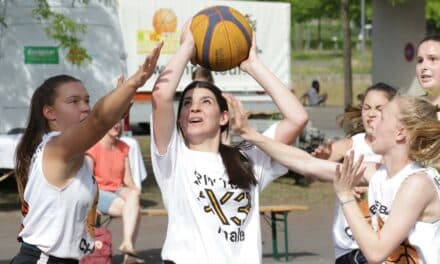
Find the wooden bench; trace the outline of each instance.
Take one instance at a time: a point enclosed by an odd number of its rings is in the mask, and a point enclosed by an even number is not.
[[[277,222],[281,222],[284,223],[284,227],[282,231],[284,232],[285,255],[285,259],[287,262],[289,253],[288,246],[288,213],[295,211],[306,211],[309,209],[307,206],[299,205],[270,205],[266,206],[260,206],[260,214],[262,215],[271,214],[269,219],[272,233],[272,242],[273,258],[280,261],[280,257],[278,252],[277,227]],[[143,209],[141,212],[142,215],[149,216],[167,216],[167,213],[165,209]]]
[[[141,215],[152,216],[167,216],[167,211],[164,209],[142,209],[141,211]]]
[[[273,258],[280,261],[280,257],[278,251],[277,228],[277,222],[281,222],[285,225],[282,231],[284,232],[285,257],[285,261],[288,261],[289,254],[288,237],[288,213],[295,211],[306,211],[309,209],[307,206],[299,205],[270,205],[266,206],[260,206],[260,215],[270,214],[270,220],[269,218],[272,234],[272,242]]]

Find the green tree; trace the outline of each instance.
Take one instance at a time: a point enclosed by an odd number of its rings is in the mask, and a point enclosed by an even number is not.
[[[61,13],[53,11],[47,0],[34,0],[35,4],[32,13],[36,20],[40,21],[43,26],[44,24],[44,30],[47,35],[58,43],[59,47],[67,51],[66,59],[73,64],[79,66],[91,60],[91,58],[84,47],[82,45],[82,39],[87,29],[85,25],[77,23],[72,19]],[[72,0],[72,6],[79,5],[85,5],[89,4],[90,0]],[[7,27],[7,23],[0,13],[0,26]],[[0,5],[6,5],[6,3],[14,0],[0,0]]]
[[[341,21],[343,28],[344,37],[343,50],[344,79],[344,105],[346,109],[352,104],[352,80],[351,47],[351,34],[349,16],[350,12],[349,8],[350,0],[341,0]]]
[[[427,22],[435,26],[436,28],[440,28],[440,1],[436,0],[427,0],[426,5],[426,16]]]

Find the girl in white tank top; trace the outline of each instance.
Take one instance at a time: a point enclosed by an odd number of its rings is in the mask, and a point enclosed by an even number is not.
[[[368,165],[370,171],[366,173],[362,185],[367,186],[369,178],[381,162],[381,156],[374,153],[371,148],[372,135],[374,126],[380,118],[381,111],[386,104],[393,98],[396,93],[396,89],[384,83],[377,83],[367,88],[364,94],[360,109],[354,108],[349,112],[345,113],[340,126],[346,127],[348,126],[352,127],[352,134],[361,131],[365,132],[355,134],[354,136],[336,141],[333,145],[330,140],[326,147],[320,146],[311,154],[317,157],[338,162],[342,160],[344,155],[350,151],[354,151],[356,161],[362,154],[364,163]],[[366,263],[353,236],[338,201],[336,202],[332,232],[336,263],[339,264],[362,263]],[[357,199],[359,205],[363,210],[365,216],[369,216],[368,207],[368,203],[366,199]]]
[[[347,138],[336,142],[332,149],[325,149],[322,147],[313,154],[320,157],[319,159],[304,151],[295,147],[282,144],[260,134],[254,128],[250,127],[246,117],[245,112],[241,103],[231,96],[227,96],[230,105],[234,108],[233,111],[235,115],[234,121],[232,125],[234,132],[246,140],[251,142],[260,148],[280,163],[292,170],[306,177],[326,182],[332,182],[335,176],[336,168],[339,163],[335,162],[341,160],[346,152],[353,148],[357,156],[365,155],[365,159],[369,169],[365,176],[365,182],[368,182],[369,177],[377,168],[377,163],[381,160],[380,156],[374,154],[368,142],[372,140],[372,133],[374,124],[380,116],[381,110],[396,93],[396,89],[383,83],[378,83],[367,89],[362,106],[362,111],[358,110],[355,117],[363,116],[357,120],[362,121],[358,128],[365,129],[366,133],[359,134],[351,138]],[[366,262],[353,239],[341,212],[337,209],[335,213],[335,225],[334,229],[335,239],[335,251],[338,258],[337,263],[366,263]]]
[[[335,210],[332,234],[333,234],[333,240],[335,252],[335,258],[338,259],[335,263],[348,263],[347,257],[341,257],[347,254],[352,254],[351,252],[359,248],[353,236],[349,226],[345,218],[338,200],[335,205]],[[380,164],[382,157],[374,153],[365,139],[366,133],[360,133],[351,137],[352,142],[352,146],[351,150],[354,151],[355,157],[353,158],[357,161],[362,154],[364,163]],[[357,201],[362,210],[364,215],[368,216],[368,204],[365,199],[361,199]],[[356,256],[361,256],[358,252]],[[345,258],[344,262],[341,261]]]
[[[370,182],[368,197],[373,228],[367,223],[355,201],[353,189],[363,172],[359,162],[354,162],[353,154],[345,158],[342,166],[337,171],[337,176],[334,181],[334,188],[350,228],[362,252],[369,262],[396,263],[423,263],[436,264],[440,262],[440,178],[436,172],[418,164],[424,164],[428,165],[437,163],[440,158],[440,123],[437,119],[437,107],[422,99],[408,96],[397,96],[383,110],[381,120],[374,130],[374,139],[372,143],[372,148],[374,152],[383,156],[384,165],[375,173]]]
[[[159,44],[136,73],[126,81],[119,79],[117,88],[97,102],[92,111],[89,106],[89,96],[83,84],[77,79],[67,75],[60,75],[49,78],[34,92],[31,101],[29,121],[16,151],[16,175],[22,214],[21,230],[18,238],[22,243],[20,251],[11,263],[77,263],[80,258],[94,250],[93,229],[97,196],[97,187],[90,169],[84,159],[84,153],[92,146],[117,122],[127,109],[137,88],[143,85],[153,72],[155,67],[162,44]]]

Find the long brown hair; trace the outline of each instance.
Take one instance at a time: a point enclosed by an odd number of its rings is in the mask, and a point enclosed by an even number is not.
[[[257,181],[253,172],[251,160],[237,147],[224,144],[220,140],[219,145],[219,151],[229,179],[229,183],[237,186],[242,189],[249,189],[252,185],[256,185]],[[225,98],[223,97],[220,89],[212,83],[204,81],[194,81],[185,88],[179,100],[177,116],[180,117],[184,95],[189,91],[195,88],[205,88],[212,92],[217,100],[220,112],[228,111],[228,106]],[[228,133],[229,129],[229,123],[228,123],[220,127],[221,132],[225,132]],[[181,130],[178,120],[177,122],[177,127]]]
[[[43,106],[53,106],[56,96],[56,90],[60,85],[71,82],[80,82],[80,80],[67,75],[58,75],[46,79],[35,91],[32,97],[27,124],[16,150],[15,167],[15,172],[16,178],[20,201],[24,203],[24,191],[28,178],[28,173],[33,154],[40,143],[41,143],[43,135],[51,131],[47,120],[43,115]]]
[[[361,102],[359,106],[348,106],[345,110],[343,114],[339,117],[339,121],[340,127],[346,131],[347,136],[351,136],[365,131],[362,120],[362,109],[364,102],[364,100],[370,91],[379,91],[384,93],[388,100],[392,100],[397,93],[397,89],[389,85],[382,82],[379,82],[367,88],[365,92],[361,96]]]
[[[399,112],[398,119],[409,132],[409,158],[423,165],[434,165],[440,158],[440,123],[437,118],[438,107],[426,100],[421,98],[409,96],[399,96],[394,99],[398,104]]]

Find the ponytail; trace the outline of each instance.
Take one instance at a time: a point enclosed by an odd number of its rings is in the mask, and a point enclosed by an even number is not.
[[[251,185],[256,185],[257,181],[253,172],[252,163],[246,155],[240,151],[238,147],[234,147],[230,146],[220,143],[219,152],[222,158],[223,163],[226,169],[226,172],[229,178],[229,183],[237,186],[242,189],[250,189]]]
[[[440,122],[437,120],[428,120],[415,125],[410,131],[409,136],[409,155],[410,159],[414,160],[421,164],[425,166],[434,165],[440,158]]]

